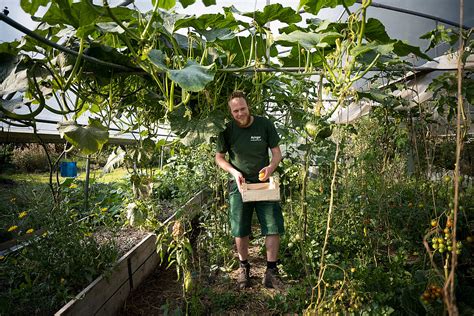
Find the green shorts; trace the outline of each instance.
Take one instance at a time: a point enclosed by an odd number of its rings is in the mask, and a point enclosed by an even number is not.
[[[280,235],[284,233],[284,222],[280,204],[279,202],[262,201],[256,202],[249,202],[243,203],[242,198],[235,181],[231,181],[229,188],[230,218],[231,232],[233,237],[244,237],[249,236],[251,232],[251,228],[253,212],[255,209],[260,224],[262,236],[279,234]]]

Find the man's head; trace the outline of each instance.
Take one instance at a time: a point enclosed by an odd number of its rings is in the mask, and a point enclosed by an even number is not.
[[[251,122],[251,117],[249,109],[247,100],[244,93],[241,91],[235,91],[228,97],[228,103],[229,109],[234,119],[239,126],[244,127],[248,126]]]

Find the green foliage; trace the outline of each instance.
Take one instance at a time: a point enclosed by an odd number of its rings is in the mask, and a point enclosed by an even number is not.
[[[213,80],[215,72],[213,70],[213,65],[201,66],[194,61],[188,60],[186,64],[183,69],[179,70],[170,70],[169,75],[170,75],[170,79],[177,83],[185,90],[196,92],[203,90],[205,86]]]
[[[254,19],[258,26],[262,27],[266,24],[270,22],[275,20],[289,24],[293,23],[297,23],[301,21],[301,16],[292,9],[288,7],[284,7],[278,3],[267,5],[264,8],[263,12],[253,12],[245,13],[244,16],[250,17]]]
[[[122,226],[125,219],[123,212],[127,199],[131,196],[130,188],[127,187],[124,182],[114,183],[101,183],[97,181],[91,180],[89,184],[89,199],[87,209],[84,199],[84,189],[85,183],[81,180],[75,180],[70,178],[61,183],[61,192],[64,196],[61,202],[62,209],[68,213],[71,219],[76,220],[80,220],[92,230],[100,226],[107,226],[110,228]]]
[[[14,146],[13,144],[3,144],[5,145],[0,145],[0,173],[4,173],[5,172],[13,167],[12,162],[12,158],[13,154]]]
[[[320,34],[314,33],[310,33],[298,31],[291,32],[293,33],[280,35],[277,40],[281,42],[282,44],[287,43],[296,43],[306,49],[309,50],[316,47],[321,48],[329,47],[334,44],[336,39],[342,37],[342,35],[336,32],[328,32]]]
[[[300,10],[302,7],[308,12],[312,13],[316,15],[322,8],[333,8],[340,5],[344,5],[344,6],[348,7],[352,5],[357,1],[353,0],[300,0],[298,9],[299,8]]]
[[[79,223],[72,223],[67,212],[57,212],[51,222],[43,226],[45,232],[37,239],[31,239],[31,243],[20,251],[9,255],[0,261],[1,279],[0,311],[6,314],[53,313],[101,273],[105,272],[118,257],[117,251],[111,243],[99,245],[93,238],[89,237],[87,227]]]
[[[429,44],[425,52],[443,43],[446,43],[452,46],[458,41],[459,35],[454,30],[447,28],[443,25],[439,25],[433,30],[428,32],[420,37],[421,39],[425,39],[429,40]]]
[[[45,6],[50,2],[47,0],[21,0],[20,4],[23,10],[28,13],[32,15],[34,15],[39,7],[41,6]]]
[[[37,231],[41,229],[44,223],[50,221],[49,210],[53,207],[53,203],[49,189],[46,184],[39,184],[34,182],[24,183],[20,183],[10,180],[2,183],[2,188],[0,196],[0,200],[5,202],[0,205],[0,218],[1,236],[0,240],[4,241],[8,241],[14,238],[28,238],[35,235]],[[9,232],[7,231],[12,227],[17,228]]]
[[[124,7],[111,7],[106,3],[102,6],[87,2],[51,1],[22,1],[23,10],[33,15],[40,6],[47,6],[47,12],[38,19],[50,26],[37,32],[46,35],[56,42],[68,37],[67,46],[87,56],[110,64],[93,64],[90,60],[84,61],[81,56],[64,58],[64,53],[46,49],[31,57],[31,53],[44,43],[32,42],[26,37],[18,68],[10,75],[18,76],[27,68],[30,80],[22,79],[22,90],[39,105],[28,117],[32,117],[49,108],[46,101],[56,95],[69,94],[71,87],[78,100],[74,104],[68,100],[76,98],[61,98],[59,114],[72,114],[76,120],[89,110],[97,121],[96,127],[117,124],[125,133],[140,126],[149,131],[150,138],[157,134],[157,122],[167,122],[173,112],[180,111],[173,115],[174,126],[183,126],[185,121],[206,120],[225,108],[225,97],[229,91],[237,88],[248,90],[258,106],[272,100],[271,86],[284,86],[291,77],[286,74],[271,76],[255,73],[251,79],[246,73],[227,75],[226,68],[239,67],[279,66],[270,57],[279,57],[284,65],[303,66],[310,72],[312,67],[323,66],[326,80],[333,89],[333,94],[342,100],[351,95],[351,86],[373,66],[384,67],[382,61],[386,56],[392,65],[399,60],[393,55],[406,56],[409,52],[426,59],[416,48],[399,41],[390,39],[380,21],[360,16],[371,1],[364,2],[362,9],[351,14],[348,22],[310,24],[304,28],[295,25],[302,20],[291,8],[276,4],[268,5],[261,11],[242,13],[254,19],[253,24],[234,18],[235,8],[224,8],[225,14],[206,14],[199,17],[190,17],[160,10],[173,8],[176,1],[156,1],[153,10],[144,15]],[[87,153],[98,151],[106,140],[102,128],[86,133],[87,128],[69,126],[70,130],[66,135],[67,139]],[[351,6],[355,1],[300,1],[300,7],[315,15],[320,9],[340,5]],[[280,21],[288,24],[287,32],[276,42],[266,23],[272,21]],[[201,123],[175,130],[179,134],[200,134]],[[278,56],[278,46],[292,46],[291,55]],[[8,111],[6,116],[19,120],[19,114]],[[188,32],[185,37],[175,32],[184,28]],[[349,56],[351,60],[343,66],[341,62]],[[199,140],[209,141],[209,137],[197,136]],[[195,1],[183,1],[183,6],[188,6]],[[96,74],[94,78],[86,75],[92,71]],[[207,6],[215,1],[206,1]],[[87,36],[91,38],[87,41],[82,40]],[[345,68],[344,74],[339,70]],[[300,47],[306,48],[303,53]]]
[[[432,216],[449,204],[451,191],[445,184],[427,179],[423,159],[418,160],[422,165],[415,177],[407,167],[412,143],[411,132],[388,107],[383,110],[376,110],[367,118],[362,119],[351,128],[336,129],[330,139],[343,136],[343,155],[340,159],[335,190],[335,202],[328,245],[326,249],[321,301],[315,307],[306,302],[307,311],[317,311],[324,313],[349,312],[387,314],[402,310],[418,314],[426,310],[433,314],[441,305],[424,306],[418,298],[425,288],[436,279],[423,258],[424,248],[420,241]],[[314,286],[316,276],[320,270],[321,248],[323,243],[329,205],[330,185],[328,177],[334,167],[330,165],[324,167],[324,157],[329,161],[334,151],[324,151],[319,146],[315,151],[320,157],[315,161],[318,168],[318,174],[309,177],[306,194],[302,201],[302,190],[301,155],[283,159],[282,163],[281,180],[283,187],[286,233],[282,240],[282,258],[283,270],[289,277],[306,280]],[[287,311],[292,311],[288,298],[277,296],[271,304]],[[304,207],[308,207],[306,235],[302,234],[304,223]],[[467,201],[463,192],[459,205],[465,205]],[[469,266],[470,262],[461,257],[462,261]],[[459,222],[460,231],[466,230]]]
[[[162,225],[157,228],[157,252],[160,257],[162,264],[165,264],[167,268],[175,265],[177,274],[178,280],[182,279],[183,296],[194,290],[194,284],[191,272],[191,267],[193,251],[189,238],[190,228],[187,222],[183,220],[177,220],[168,223],[167,225]]]
[[[99,121],[94,119],[89,119],[89,126],[83,127],[74,122],[71,121],[63,123],[59,123],[59,128],[58,128],[60,135],[77,148],[84,154],[87,155],[95,153],[101,149],[104,144],[108,141],[109,134],[105,127],[101,125]]]
[[[443,305],[422,305],[418,297],[431,283],[440,283],[435,268],[425,260],[421,237],[439,228],[426,228],[434,217],[440,225],[447,225],[453,197],[452,183],[433,180],[431,142],[425,137],[431,115],[425,113],[421,105],[405,113],[392,111],[406,102],[391,95],[393,90],[402,89],[402,84],[360,91],[358,84],[374,66],[383,71],[369,80],[374,84],[400,79],[401,73],[382,78],[384,69],[410,65],[401,59],[410,54],[429,60],[419,48],[389,37],[382,22],[365,16],[371,0],[364,1],[344,22],[309,20],[306,26],[295,24],[302,20],[292,9],[276,4],[266,6],[263,11],[240,13],[232,7],[224,9],[224,13],[191,17],[161,10],[173,8],[177,2],[156,0],[152,11],[145,13],[126,8],[95,5],[89,2],[31,0],[20,3],[26,12],[34,15],[40,6],[48,6],[44,16],[35,18],[42,24],[36,33],[79,52],[79,56],[68,57],[42,42],[26,38],[21,42],[0,44],[2,66],[7,74],[0,84],[10,93],[24,92],[27,99],[32,100],[28,114],[15,113],[20,100],[1,101],[2,120],[12,120],[21,125],[46,110],[77,120],[87,112],[93,115],[90,126],[82,127],[70,122],[59,127],[67,140],[86,154],[98,152],[108,140],[107,128],[116,125],[125,133],[138,130],[136,146],[113,152],[108,165],[113,167],[123,161],[131,174],[128,183],[106,186],[92,183],[89,205],[84,204],[83,181],[66,180],[55,197],[64,217],[36,227],[33,210],[20,219],[20,204],[9,207],[4,223],[18,223],[16,230],[23,234],[26,227],[47,228],[50,233],[34,242],[29,249],[0,263],[8,272],[9,287],[2,291],[2,302],[25,307],[24,313],[40,299],[48,312],[83,285],[79,280],[92,279],[115,254],[109,246],[102,249],[87,236],[102,225],[112,228],[125,223],[127,204],[129,224],[157,229],[159,240],[157,246],[163,261],[176,266],[190,311],[203,312],[200,298],[209,296],[217,313],[240,306],[246,297],[234,293],[200,292],[195,285],[197,271],[210,274],[231,269],[234,264],[225,203],[227,175],[217,171],[214,163],[213,136],[223,129],[227,113],[226,96],[235,89],[246,90],[254,114],[267,115],[275,120],[285,148],[285,158],[280,168],[286,232],[282,239],[282,271],[290,278],[301,281],[285,294],[275,296],[268,302],[271,311],[287,313],[348,313],[385,315],[395,312],[434,313]],[[176,213],[174,222],[161,224],[177,206],[208,184],[212,190],[211,204],[201,211],[198,236],[191,235],[191,224],[182,208]],[[361,97],[381,103],[370,115],[352,126],[332,126],[326,121],[336,110]],[[456,114],[456,78],[446,73],[430,86],[435,98],[432,106],[449,120]],[[457,277],[463,311],[470,311],[469,286],[472,281],[471,247],[466,247]],[[341,5],[347,10],[355,0],[302,0],[298,6],[310,13]],[[439,28],[423,37],[431,40],[430,49],[442,40],[454,43],[455,33]],[[262,67],[278,68],[282,65],[300,67],[300,74],[257,72]],[[458,227],[461,238],[470,237],[471,216],[466,212]],[[279,20],[288,24],[276,41],[266,23]],[[177,141],[158,140],[161,124],[169,124]],[[469,102],[472,98],[472,73],[466,72],[463,94]],[[466,190],[460,200],[462,206],[472,210],[472,192]],[[322,105],[324,95],[337,99],[328,109]],[[59,109],[51,109],[48,105],[50,98],[58,99]],[[444,258],[440,251],[434,251],[434,266]],[[252,22],[244,22],[233,15],[242,15],[253,18]],[[290,54],[278,55],[280,47],[290,47]],[[311,78],[317,68],[320,79],[318,86]],[[185,8],[195,1],[181,1]],[[52,259],[44,259],[44,250]],[[177,30],[187,30],[185,37]],[[77,256],[77,264],[69,260]]]
[[[300,284],[296,284],[290,288],[287,293],[281,294],[277,294],[272,297],[268,300],[268,309],[274,313],[279,314],[294,313],[298,313],[304,310],[309,303],[310,291],[310,285],[304,282]]]

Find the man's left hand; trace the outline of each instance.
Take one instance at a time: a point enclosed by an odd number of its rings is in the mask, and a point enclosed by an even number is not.
[[[272,168],[269,166],[262,168],[259,172],[259,181],[263,182],[267,181],[273,172]]]

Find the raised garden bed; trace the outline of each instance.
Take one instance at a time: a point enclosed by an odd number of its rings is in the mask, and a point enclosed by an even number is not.
[[[60,309],[55,315],[112,315],[117,313],[122,307],[130,292],[140,284],[149,274],[155,270],[159,262],[159,258],[156,252],[156,234],[150,233],[129,251],[119,259],[113,270],[105,275],[101,275],[75,297]],[[207,195],[207,191],[201,191],[174,213],[170,218],[174,217],[178,211],[186,211],[191,218],[203,205]]]
[[[95,280],[73,299],[60,309],[55,315],[110,315],[116,313],[121,307],[124,301],[132,289],[141,282],[151,271],[155,269],[159,259],[156,250],[156,235],[150,233],[126,254],[119,259],[114,269],[110,275],[102,275]]]

